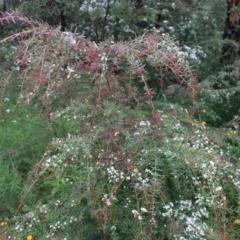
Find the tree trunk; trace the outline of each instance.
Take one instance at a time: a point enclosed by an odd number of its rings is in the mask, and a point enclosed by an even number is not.
[[[66,29],[66,21],[65,14],[66,16],[65,10],[66,12],[65,6],[66,8],[64,0],[62,0],[61,4],[60,5],[60,18],[61,24],[60,22],[61,26],[61,31],[65,31]]]
[[[3,5],[2,10],[4,13],[7,9],[6,8],[6,0],[3,0]]]

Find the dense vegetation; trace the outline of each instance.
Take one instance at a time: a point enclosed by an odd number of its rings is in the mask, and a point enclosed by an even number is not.
[[[156,1],[104,0],[66,1],[62,0],[48,1],[2,1],[0,53],[0,167],[0,239],[26,239],[31,240],[62,239],[108,239],[215,240],[240,239],[240,175],[239,94],[240,90],[239,75],[238,10],[238,1],[213,0],[188,1]]]

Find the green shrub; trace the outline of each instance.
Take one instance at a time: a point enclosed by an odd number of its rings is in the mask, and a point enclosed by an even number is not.
[[[9,109],[7,103],[15,110],[11,116],[17,118],[18,129],[7,118],[2,121],[2,129],[13,130],[14,148],[23,140],[23,148],[12,160],[13,167],[24,156],[30,160],[20,166],[27,168],[23,179],[11,179],[12,182],[21,184],[20,195],[16,187],[18,199],[16,204],[5,203],[4,208],[16,210],[10,212],[10,222],[7,232],[11,237],[24,238],[30,233],[37,239],[170,239],[221,239],[231,236],[234,240],[238,235],[238,228],[229,234],[228,229],[235,229],[234,221],[238,218],[239,178],[239,156],[235,151],[238,147],[238,131],[234,133],[225,128],[209,127],[210,121],[214,127],[218,124],[213,118],[215,109],[210,101],[203,104],[208,96],[203,84],[198,83],[187,59],[186,55],[168,35],[161,35],[157,32],[141,36],[131,41],[118,43],[105,42],[99,45],[75,34],[60,31],[35,22],[28,35],[20,34],[26,38],[20,43],[16,57],[18,64],[12,68],[21,86],[14,101],[2,102],[3,110]],[[180,98],[183,102],[169,101],[161,90],[161,83],[181,84],[185,92]],[[7,147],[1,154],[6,157],[9,152],[7,136],[0,146]],[[13,85],[6,86],[2,84],[3,99],[12,89]],[[25,123],[26,115],[30,117],[29,124]],[[199,88],[203,90],[197,99],[197,92]],[[40,138],[41,134],[46,133],[47,138]],[[31,145],[38,139],[36,148]],[[4,174],[3,179],[9,189]],[[42,123],[43,129],[37,128]]]

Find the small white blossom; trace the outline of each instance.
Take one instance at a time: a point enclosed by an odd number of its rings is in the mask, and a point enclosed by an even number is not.
[[[142,212],[146,213],[147,211],[147,209],[143,207],[141,209]]]
[[[150,126],[150,122],[148,121],[141,121],[139,124],[139,126]]]
[[[220,186],[216,188],[215,189],[216,193],[217,192],[222,190],[222,187]]]

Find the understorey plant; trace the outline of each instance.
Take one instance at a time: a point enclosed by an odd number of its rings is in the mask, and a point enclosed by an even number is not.
[[[6,169],[20,173],[10,181],[20,181],[22,186],[14,195],[16,199],[9,213],[1,209],[2,221],[8,219],[2,235],[15,239],[25,238],[30,235],[37,239],[188,239],[227,239],[227,236],[237,236],[239,230],[233,222],[237,216],[239,196],[239,169],[230,162],[231,156],[228,148],[224,129],[217,130],[210,129],[195,118],[198,85],[196,77],[187,60],[187,56],[168,35],[162,35],[155,31],[126,42],[114,42],[108,41],[98,44],[70,32],[62,32],[47,25],[20,17],[15,13],[1,17],[0,22],[4,24],[23,22],[27,28],[0,41],[14,41],[17,47],[12,68],[1,74],[2,117],[1,128],[5,124],[14,129],[14,124],[10,125],[8,119],[18,117],[19,121],[37,123],[42,118],[42,135],[39,141],[39,149],[45,143],[45,148],[36,155],[31,155],[31,145],[29,155],[30,163],[23,170],[23,164],[19,168],[18,155],[14,156],[10,152],[8,156],[12,158],[12,164]],[[185,106],[168,101],[163,90],[170,84],[177,84],[184,88],[182,98],[188,99]],[[21,141],[32,141],[31,134]],[[17,97],[11,98],[13,89],[18,93]],[[7,108],[11,114],[6,118],[4,114]],[[8,188],[6,180],[3,187]],[[5,102],[6,96],[10,101]],[[27,111],[25,115],[21,109]]]

